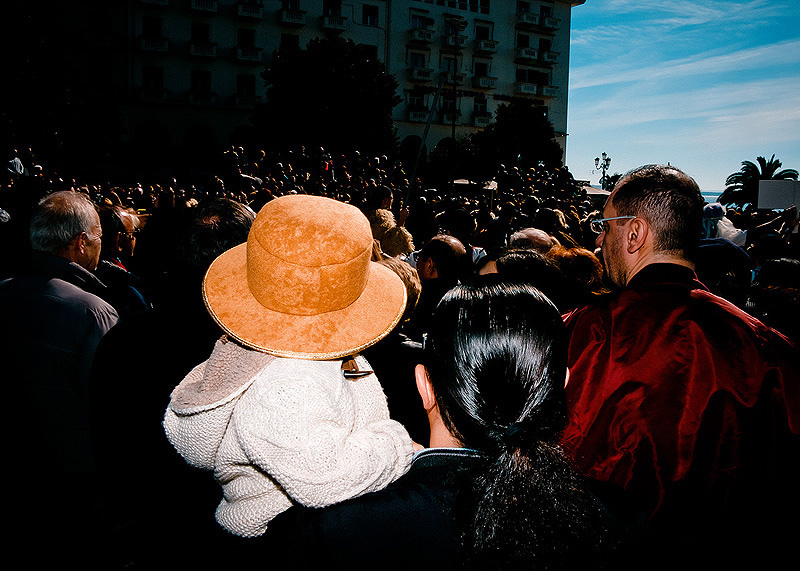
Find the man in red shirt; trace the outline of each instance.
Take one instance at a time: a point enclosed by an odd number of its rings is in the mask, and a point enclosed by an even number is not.
[[[730,564],[742,563],[745,552],[760,558],[777,552],[775,544],[787,548],[789,533],[797,533],[800,477],[800,389],[798,350],[788,339],[711,292],[697,280],[692,261],[698,243],[703,201],[695,180],[674,167],[650,165],[629,172],[617,183],[605,206],[602,219],[594,222],[607,274],[620,289],[594,305],[578,309],[564,316],[570,336],[567,395],[570,418],[562,443],[585,475],[620,486],[650,520],[657,543],[666,549],[656,559],[667,565],[699,550],[718,564],[723,553],[731,556]]]

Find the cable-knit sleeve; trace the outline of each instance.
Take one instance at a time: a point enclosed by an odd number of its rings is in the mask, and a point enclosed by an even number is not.
[[[374,374],[357,380],[346,380],[341,373],[341,361],[308,361],[288,359],[278,359],[263,371],[262,375],[243,396],[234,414],[234,422],[240,444],[251,462],[274,478],[294,501],[308,506],[319,507],[383,488],[406,471],[413,455],[412,441],[404,427],[389,417],[385,396]]]

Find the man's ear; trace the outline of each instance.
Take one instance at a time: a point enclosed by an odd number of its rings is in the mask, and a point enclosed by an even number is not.
[[[649,227],[643,219],[637,217],[631,221],[631,222],[628,226],[626,234],[626,246],[628,254],[632,254],[640,250],[645,243],[649,232]]]
[[[415,373],[415,378],[418,392],[422,400],[425,410],[428,411],[432,410],[436,405],[436,401],[432,386],[426,369],[423,364],[417,364],[414,371]]]

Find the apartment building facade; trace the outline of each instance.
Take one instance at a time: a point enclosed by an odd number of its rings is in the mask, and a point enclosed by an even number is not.
[[[129,0],[125,3],[92,2],[85,24],[87,38],[112,32],[125,42],[96,46],[109,83],[120,102],[124,137],[133,142],[203,148],[216,148],[253,137],[250,119],[255,105],[265,99],[266,89],[260,75],[276,48],[291,45],[303,48],[313,38],[335,35],[369,47],[397,80],[402,101],[393,111],[399,139],[420,138],[428,124],[427,149],[431,149],[444,138],[462,136],[489,124],[497,107],[518,97],[545,107],[563,150],[566,146],[570,19],[571,9],[586,0]]]

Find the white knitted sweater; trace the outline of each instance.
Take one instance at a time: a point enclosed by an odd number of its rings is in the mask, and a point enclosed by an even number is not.
[[[164,420],[165,431],[170,442],[191,465],[212,471],[223,489],[223,498],[216,511],[217,522],[233,534],[247,537],[263,535],[270,520],[296,502],[307,506],[320,507],[383,488],[408,470],[413,454],[412,441],[403,426],[390,419],[384,393],[374,374],[354,380],[345,379],[341,367],[342,361],[311,361],[273,357],[223,340],[217,343],[209,359],[192,370],[173,392]],[[370,369],[363,357],[356,357],[360,370]]]

